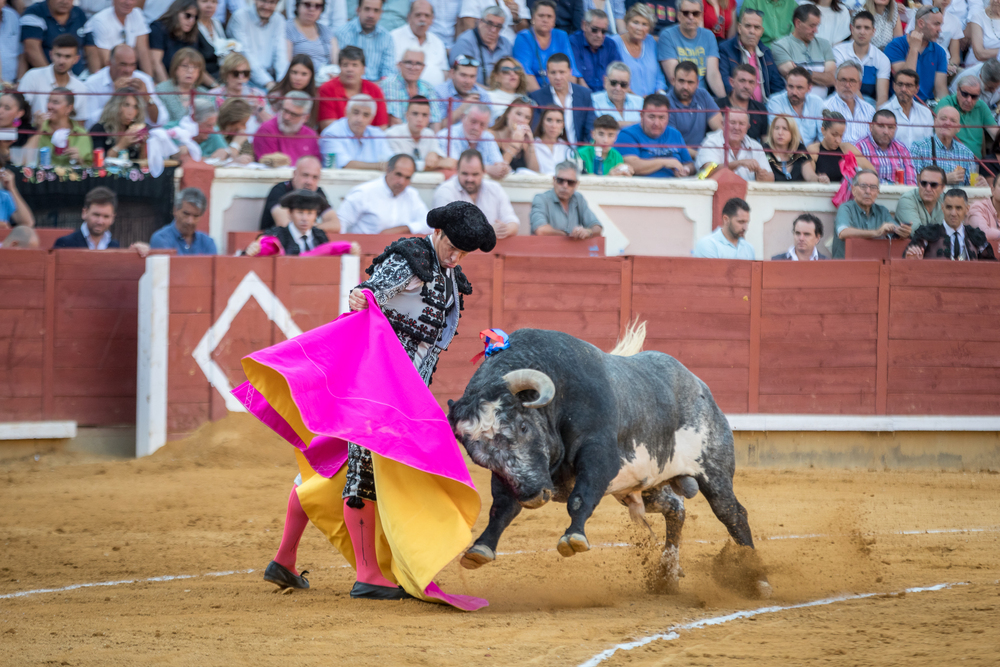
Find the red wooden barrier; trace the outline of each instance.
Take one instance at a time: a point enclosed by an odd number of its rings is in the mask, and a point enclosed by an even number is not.
[[[901,258],[905,248],[909,241],[905,239],[877,239],[849,238],[845,241],[845,258],[851,260],[887,260],[893,258]]]
[[[39,238],[39,249],[51,249],[58,238],[72,234],[77,229],[73,228],[34,228]],[[9,229],[0,229],[0,242],[6,239],[11,230]]]

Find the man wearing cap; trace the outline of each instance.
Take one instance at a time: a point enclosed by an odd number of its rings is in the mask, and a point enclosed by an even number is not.
[[[489,253],[496,245],[496,235],[483,214],[474,204],[458,201],[429,211],[426,223],[435,230],[430,236],[400,239],[391,243],[366,271],[370,278],[350,292],[349,305],[355,311],[369,308],[363,290],[370,290],[424,382],[430,384],[440,353],[447,349],[456,332],[464,295],[472,294],[472,287],[458,263],[469,253],[478,250]],[[410,596],[383,576],[375,554],[375,505],[377,498],[370,451],[350,442],[347,466],[346,484],[343,489],[344,517],[357,560],[357,580],[351,592],[352,597],[374,599],[402,599]],[[297,545],[309,520],[294,490],[289,499],[284,534],[278,552],[265,571],[264,579],[284,588],[309,588],[308,581],[295,571]]]

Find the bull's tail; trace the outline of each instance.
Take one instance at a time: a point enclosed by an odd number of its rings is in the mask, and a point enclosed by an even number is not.
[[[646,322],[641,322],[636,319],[627,325],[623,336],[619,339],[614,347],[609,354],[623,357],[632,356],[641,352],[646,335]]]

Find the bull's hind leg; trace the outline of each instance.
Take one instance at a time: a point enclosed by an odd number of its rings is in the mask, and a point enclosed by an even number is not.
[[[660,559],[653,585],[655,591],[670,594],[679,593],[679,580],[682,575],[679,560],[679,546],[685,515],[684,499],[673,491],[670,485],[666,484],[661,487],[647,490],[642,495],[646,511],[650,513],[659,512],[664,516],[666,524],[666,543]]]

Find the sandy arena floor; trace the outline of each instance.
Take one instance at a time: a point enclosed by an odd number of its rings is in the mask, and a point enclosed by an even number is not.
[[[310,570],[313,589],[280,596],[260,578],[278,543],[295,464],[291,450],[246,416],[234,416],[140,461],[102,461],[58,454],[0,463],[0,665],[471,665],[579,665],[620,644],[669,633],[672,628],[737,612],[871,594],[809,607],[775,610],[706,627],[681,628],[674,639],[660,639],[608,656],[604,665],[968,665],[998,665],[1000,656],[1000,474],[803,470],[742,470],[735,481],[775,593],[770,601],[747,600],[719,586],[711,576],[712,563],[728,536],[700,497],[690,501],[680,560],[687,573],[679,596],[649,594],[643,581],[654,547],[622,546],[644,540],[617,502],[605,500],[587,526],[593,551],[564,560],[553,549],[568,522],[563,504],[523,513],[505,534],[497,562],[471,573],[452,563],[438,579],[445,589],[489,598],[492,606],[471,615],[419,602],[362,602],[348,598],[353,572],[313,527],[307,530],[299,551],[300,567]],[[473,475],[485,498],[479,529],[485,524],[489,500],[487,475],[477,468]],[[111,585],[31,593],[82,584],[126,581]],[[899,593],[907,588],[954,584],[936,591]]]

